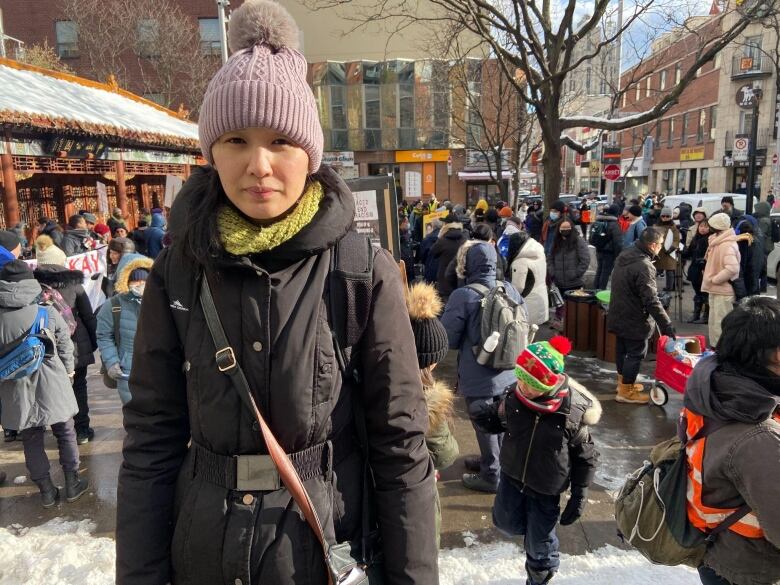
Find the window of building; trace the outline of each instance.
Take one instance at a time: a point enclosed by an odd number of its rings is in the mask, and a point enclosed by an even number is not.
[[[212,55],[217,56],[221,55],[221,39],[219,27],[219,18],[199,18],[200,50],[202,55]]]
[[[745,39],[743,53],[744,56],[753,58],[755,62],[760,59],[762,46],[762,38],[759,34],[758,36],[749,37]]]
[[[650,97],[651,89],[651,80],[652,76],[649,75],[646,79],[646,86],[645,97]]]
[[[705,189],[708,189],[708,174],[709,168],[702,168],[700,172],[700,179],[699,192],[701,192]]]
[[[160,49],[158,41],[159,35],[159,21],[155,19],[142,19],[137,23],[136,34],[136,53],[141,57],[152,58],[160,56]]]
[[[659,119],[656,123],[655,127],[654,148],[660,148],[662,123]]]
[[[414,85],[410,84],[399,85],[399,128],[414,128]]]
[[[680,63],[678,63],[675,67],[675,85],[680,83],[681,77],[682,67]]]
[[[449,130],[451,109],[450,102],[450,94],[448,86],[443,85],[434,85],[433,92],[433,127],[438,130]]]
[[[635,95],[635,102],[639,101],[641,97],[641,86],[640,82],[636,82]]]
[[[662,70],[659,74],[659,90],[663,91],[664,90],[666,89],[666,84],[667,72],[666,70]]]
[[[697,143],[701,143],[704,141],[704,137],[706,122],[707,115],[706,114],[706,110],[702,109],[699,113],[699,117],[697,131]]]
[[[682,114],[681,131],[681,145],[687,145],[687,130],[689,113]]]
[[[575,80],[574,75],[571,75],[569,78],[569,92],[574,92],[575,88]]]
[[[739,131],[740,134],[750,134],[752,125],[752,121],[753,115],[752,110],[740,110],[740,114]]]
[[[710,140],[715,140],[715,133],[717,125],[717,106],[710,106],[710,129],[709,136]]]
[[[381,128],[380,87],[375,85],[364,85],[364,128],[369,129],[377,129]]]
[[[599,94],[602,95],[607,95],[607,81],[605,77],[604,76],[600,76],[599,90]]]
[[[671,147],[673,146],[675,127],[674,121],[674,117],[669,118],[668,133],[667,146]]]
[[[586,69],[586,93],[587,95],[591,95],[592,74],[592,70],[590,67]]]
[[[57,55],[62,59],[75,58],[79,57],[78,42],[78,26],[75,22],[69,21],[55,21],[56,45]]]
[[[346,87],[344,86],[333,85],[329,87],[330,93],[331,119],[331,128],[336,129],[347,129],[346,102]]]
[[[622,98],[622,107],[625,108],[627,103],[627,93],[624,92]]]
[[[477,82],[468,82],[468,90],[470,95],[466,105],[466,146],[469,148],[477,148],[481,145],[482,137],[482,122],[475,107],[477,107],[481,100],[481,83]]]

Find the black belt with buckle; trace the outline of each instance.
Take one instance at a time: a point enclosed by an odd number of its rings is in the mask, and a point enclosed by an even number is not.
[[[274,491],[280,489],[282,485],[277,469],[270,455],[256,454],[237,455],[231,456],[216,453],[192,440],[192,447],[194,458],[194,474],[209,482],[230,490],[247,491]],[[317,444],[298,452],[288,454],[295,470],[303,481],[319,476],[329,477],[333,467],[351,453],[357,443],[352,432],[342,431],[332,440]]]

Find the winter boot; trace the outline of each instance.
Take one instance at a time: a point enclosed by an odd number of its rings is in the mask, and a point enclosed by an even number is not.
[[[555,575],[555,571],[547,570],[533,570],[526,566],[526,570],[527,576],[526,585],[545,585],[549,583]]]
[[[694,310],[692,318],[686,322],[693,324],[698,323],[701,317],[702,310],[703,306],[703,303],[695,300],[694,305]]]
[[[481,468],[481,457],[477,455],[475,456],[467,456],[464,460],[464,464],[467,470],[473,472],[479,472]]]
[[[709,313],[710,307],[708,303],[704,303],[703,306],[703,311],[701,317],[697,320],[694,322],[697,324],[707,324],[709,319]]]
[[[617,395],[614,397],[616,402],[628,404],[647,404],[651,397],[646,393],[642,392],[642,384],[631,384],[621,383],[619,387]]]
[[[64,471],[66,483],[65,487],[66,499],[69,503],[74,502],[82,496],[88,490],[88,480],[84,479],[79,479],[78,471]]]
[[[622,374],[617,373],[617,380],[616,393],[619,393],[621,387],[623,383],[623,378]]]
[[[49,508],[55,505],[59,498],[59,489],[53,483],[50,476],[47,475],[44,479],[33,481],[38,487],[40,491],[42,500],[42,506],[45,508]]]
[[[479,473],[467,474],[462,475],[462,484],[468,489],[488,493],[496,494],[498,484],[490,482],[482,478]]]

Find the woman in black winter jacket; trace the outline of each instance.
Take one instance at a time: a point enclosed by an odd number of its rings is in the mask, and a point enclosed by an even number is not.
[[[690,244],[683,252],[683,258],[690,261],[687,276],[694,289],[694,311],[689,323],[707,323],[709,316],[708,293],[701,291],[702,282],[711,232],[707,220],[696,224],[696,232]]]
[[[170,215],[171,246],[160,253],[146,282],[130,379],[132,399],[124,406],[125,440],[117,494],[117,585],[210,585],[221,583],[252,585],[324,585],[328,582],[321,544],[280,479],[255,419],[234,385],[235,365],[241,366],[260,413],[303,481],[328,543],[359,542],[363,529],[364,445],[374,486],[368,494],[372,512],[367,523],[377,527],[382,540],[368,552],[383,553],[383,581],[389,585],[432,585],[438,582],[435,534],[434,471],[425,442],[427,415],[414,342],[398,266],[388,251],[371,248],[366,237],[350,231],[355,215],[355,199],[341,178],[322,162],[323,138],[313,94],[306,81],[307,63],[297,47],[298,30],[287,11],[273,1],[249,0],[231,15],[230,45],[234,53],[209,84],[198,121],[203,155],[212,165],[196,170],[179,193]],[[198,297],[208,282],[228,346],[219,356]],[[367,445],[358,439],[365,424]]]
[[[78,444],[88,443],[94,436],[94,431],[90,426],[87,386],[87,372],[88,366],[95,363],[94,353],[97,349],[96,328],[97,322],[88,296],[83,288],[84,272],[77,270],[69,270],[63,266],[51,264],[42,264],[35,267],[34,276],[46,291],[46,287],[50,287],[59,293],[69,308],[77,326],[71,337],[74,346],[75,374],[72,384],[79,410],[74,417],[74,424]]]

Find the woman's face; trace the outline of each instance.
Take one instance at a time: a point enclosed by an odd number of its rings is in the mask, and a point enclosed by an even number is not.
[[[121,253],[117,251],[111,250],[109,250],[109,259],[111,264],[118,264],[118,263],[121,258]]]
[[[569,221],[565,221],[560,224],[559,229],[559,230],[563,236],[567,236],[571,234],[572,230],[572,225]]]
[[[123,238],[127,237],[127,230],[121,227],[118,227],[115,231],[115,237],[119,238]]]
[[[698,233],[702,235],[705,235],[710,233],[710,229],[708,223],[705,221],[701,221],[698,225]]]
[[[212,157],[222,185],[228,198],[241,212],[251,219],[261,221],[271,220],[284,214],[298,201],[304,190],[308,173],[309,157],[305,151],[282,134],[266,128],[248,128],[223,134],[212,146]]]

